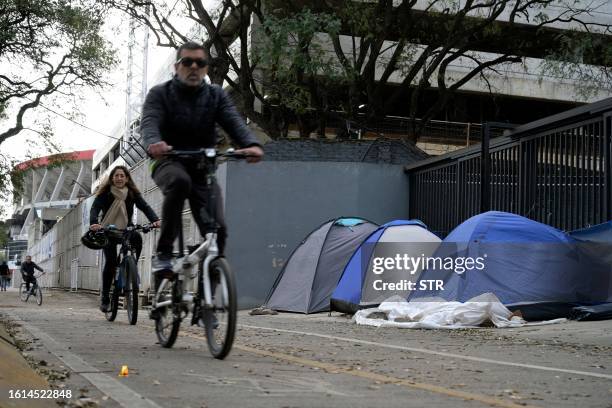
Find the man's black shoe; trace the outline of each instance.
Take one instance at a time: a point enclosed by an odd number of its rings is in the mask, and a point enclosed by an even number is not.
[[[213,329],[217,329],[219,326],[219,322],[217,317],[215,316],[217,315],[212,315],[211,320],[212,327]],[[198,326],[205,328],[205,325],[203,317],[198,320]]]
[[[160,316],[160,313],[158,309],[156,307],[155,309],[151,309],[149,313],[149,317],[151,320],[155,320],[155,321],[159,320]]]

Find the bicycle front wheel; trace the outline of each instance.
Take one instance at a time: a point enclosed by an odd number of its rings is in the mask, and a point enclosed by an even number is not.
[[[26,283],[22,282],[19,289],[19,297],[21,301],[25,302],[27,301],[29,296],[29,292],[26,288]]]
[[[210,352],[216,359],[224,359],[229,353],[232,347],[235,335],[237,315],[237,304],[235,284],[233,275],[228,263],[224,258],[217,258],[211,262],[209,269],[209,274],[213,295],[212,304],[212,308],[205,306],[202,310],[202,319],[206,329],[207,341]]]
[[[35,290],[36,300],[37,305],[41,306],[42,304],[43,297],[41,288],[38,285]]]
[[[138,298],[139,292],[136,260],[135,260],[133,256],[128,256],[124,258],[122,267],[125,268],[125,272],[122,276],[126,277],[125,295],[128,318],[130,325],[136,325],[138,314]]]
[[[155,322],[155,328],[159,343],[165,348],[171,348],[175,342],[177,337],[180,325],[180,310],[177,315],[178,306],[172,302],[175,291],[180,290],[176,287],[178,279],[168,280],[170,279],[163,279],[156,294],[154,303],[157,316]]]

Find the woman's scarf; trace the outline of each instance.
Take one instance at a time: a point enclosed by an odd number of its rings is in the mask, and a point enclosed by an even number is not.
[[[128,194],[128,187],[119,188],[111,186],[111,192],[114,197],[114,201],[100,223],[105,226],[110,225],[115,225],[119,229],[125,229],[128,224],[128,215],[125,201]]]

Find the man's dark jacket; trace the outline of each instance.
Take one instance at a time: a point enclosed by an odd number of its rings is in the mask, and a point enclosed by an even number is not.
[[[134,205],[143,212],[148,219],[152,222],[159,220],[159,218],[154,211],[143,198],[141,194],[138,193],[134,194],[128,194],[125,201],[129,225],[131,225]],[[108,211],[115,199],[110,190],[100,195],[96,196],[90,211],[90,225],[99,224],[98,218],[101,211],[104,215]]]
[[[152,88],[147,95],[142,112],[141,131],[146,147],[154,143],[164,141],[175,149],[187,149],[210,148],[214,147],[218,141],[215,126],[216,122],[226,131],[235,143],[241,147],[260,146],[259,142],[246,126],[243,119],[228,96],[222,88],[216,85],[210,85],[203,82],[199,87],[189,87],[180,82],[175,76],[173,79]]]
[[[7,264],[5,263],[4,263],[0,265],[0,276],[8,276],[9,274],[9,268]]]
[[[33,261],[28,263],[29,262],[24,261],[21,265],[21,270],[22,274],[27,274],[25,275],[32,276],[34,273],[34,269],[36,269],[42,272],[44,270],[41,268],[35,263]]]

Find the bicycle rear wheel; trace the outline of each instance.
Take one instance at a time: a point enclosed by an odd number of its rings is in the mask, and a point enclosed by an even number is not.
[[[128,256],[124,258],[122,266],[125,270],[122,276],[126,277],[125,297],[129,324],[131,325],[136,325],[138,314],[138,298],[139,292],[136,260],[135,260],[133,256]]]
[[[155,296],[155,300],[154,304],[158,313],[158,316],[155,322],[155,328],[159,343],[165,348],[171,348],[176,340],[180,325],[180,314],[179,305],[176,305],[173,301],[174,292],[178,290],[177,286],[178,279],[174,279],[170,280],[165,278],[162,281]]]
[[[117,286],[117,281],[113,280],[111,287],[109,297],[110,295],[110,309],[105,314],[106,319],[111,322],[115,320],[118,311],[119,297],[119,289]]]
[[[204,322],[209,350],[214,357],[218,359],[224,359],[229,353],[232,347],[235,335],[237,315],[237,304],[235,284],[233,275],[228,263],[224,258],[217,258],[210,263],[209,270],[209,276],[214,289],[212,302],[214,307],[201,309],[203,323]]]
[[[26,283],[24,282],[22,282],[19,289],[19,296],[21,301],[26,302],[28,302],[27,301],[29,297],[29,292],[30,291],[26,290]]]
[[[37,305],[41,306],[42,304],[43,297],[41,288],[37,285],[36,290],[35,288],[36,301]]]

